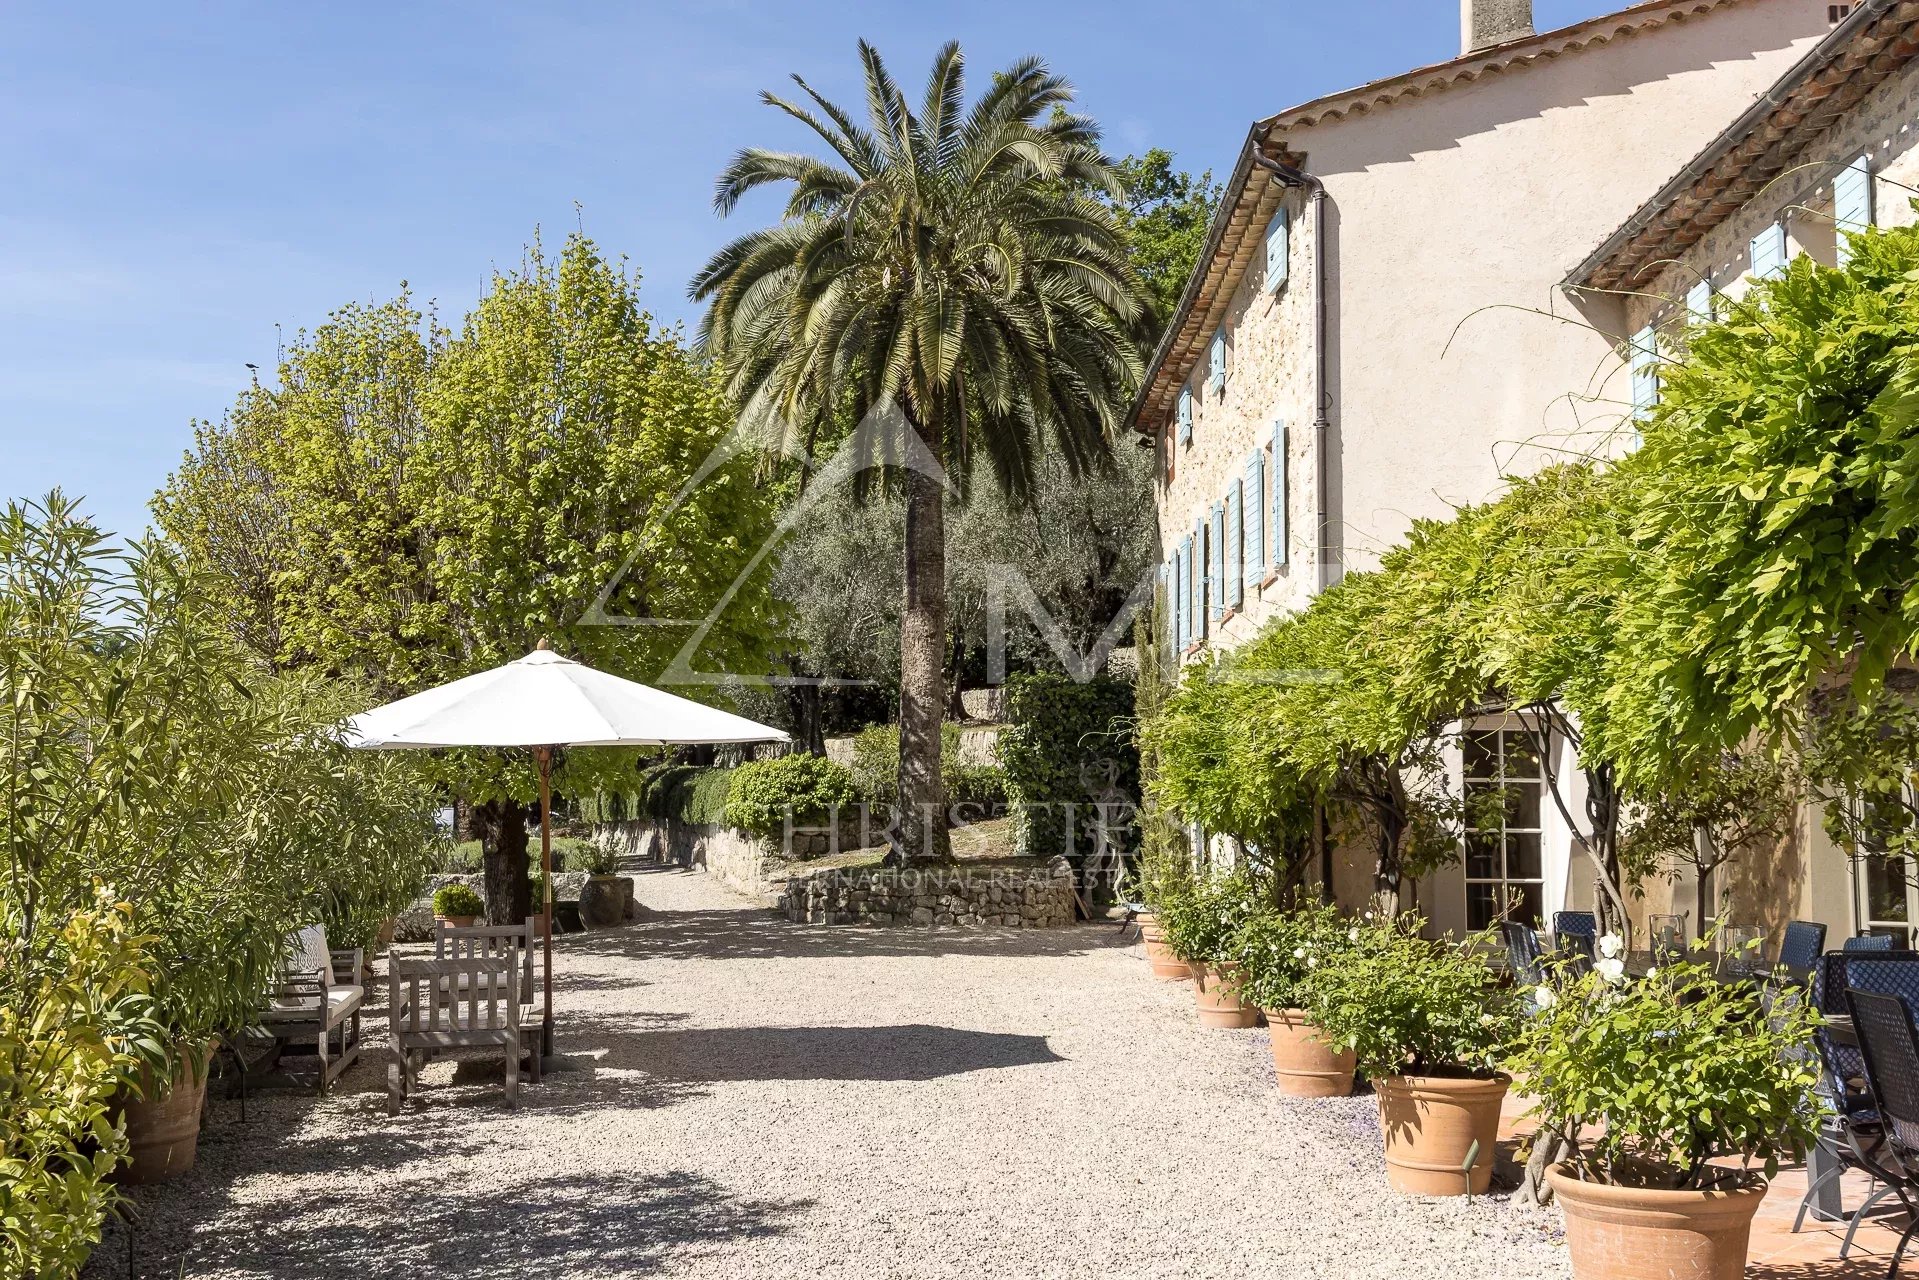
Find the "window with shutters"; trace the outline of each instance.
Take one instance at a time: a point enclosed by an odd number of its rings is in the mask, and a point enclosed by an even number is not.
[[[1634,334],[1630,341],[1629,361],[1633,418],[1640,420],[1650,416],[1658,401],[1659,389],[1655,330],[1649,325]]]
[[[1757,279],[1768,279],[1784,273],[1787,261],[1786,234],[1784,224],[1775,222],[1751,239],[1749,247],[1750,252],[1751,274]]]
[[[1715,319],[1715,307],[1714,294],[1709,281],[1701,280],[1692,286],[1688,291],[1685,304],[1688,322],[1695,325],[1709,324]]]
[[[1194,413],[1192,392],[1189,387],[1182,387],[1179,394],[1176,411],[1178,438],[1180,444],[1190,444],[1192,438]]]
[[[1259,587],[1263,581],[1267,557],[1264,529],[1265,494],[1264,489],[1265,468],[1263,451],[1256,448],[1246,463],[1242,484],[1243,493],[1241,542],[1244,556],[1244,582],[1247,587]]]
[[[1272,565],[1276,571],[1288,563],[1287,493],[1289,469],[1287,451],[1287,431],[1285,421],[1275,422],[1272,436],[1269,486],[1270,496],[1270,540]]]
[[[1209,363],[1209,388],[1216,394],[1223,394],[1225,388],[1227,375],[1227,342],[1224,329],[1222,328],[1215,333],[1210,346]]]
[[[1176,613],[1178,628],[1178,650],[1183,653],[1192,643],[1192,598],[1194,587],[1192,574],[1194,553],[1192,536],[1188,536],[1182,541],[1178,555],[1178,607]]]
[[[1835,259],[1838,266],[1845,266],[1850,257],[1849,234],[1863,231],[1874,225],[1873,180],[1868,157],[1859,157],[1836,176],[1833,185],[1834,205],[1833,212],[1836,237]]]
[[[1188,567],[1190,577],[1189,600],[1189,627],[1187,642],[1189,648],[1203,641],[1206,633],[1205,610],[1207,585],[1206,575],[1205,526],[1203,521],[1198,521],[1192,537]]]
[[[1245,557],[1243,531],[1243,507],[1244,489],[1242,481],[1235,481],[1227,491],[1224,516],[1224,594],[1227,606],[1236,610],[1244,605]]]
[[[1266,287],[1268,291],[1277,292],[1287,283],[1289,272],[1289,218],[1286,210],[1282,207],[1276,213],[1267,230],[1265,271]]]

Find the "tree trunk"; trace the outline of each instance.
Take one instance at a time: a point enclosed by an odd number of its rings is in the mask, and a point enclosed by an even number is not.
[[[476,815],[484,823],[483,846],[484,894],[489,924],[506,925],[521,923],[532,913],[528,855],[527,807],[515,801],[494,800],[475,808]]]
[[[907,862],[945,859],[948,849],[941,767],[941,728],[945,704],[946,603],[944,489],[938,477],[909,466],[906,473],[906,508],[904,596],[901,624],[900,749],[898,780],[901,812],[899,855]],[[928,439],[929,448],[938,456],[938,439]]]
[[[825,755],[822,725],[822,688],[816,684],[794,684],[786,687],[786,698],[789,714],[793,724],[793,744],[796,750],[819,756]],[[792,663],[793,670],[799,670],[798,663]]]

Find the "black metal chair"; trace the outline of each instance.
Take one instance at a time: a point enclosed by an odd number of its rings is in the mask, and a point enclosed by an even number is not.
[[[1810,969],[1817,963],[1823,950],[1827,929],[1823,923],[1795,920],[1787,923],[1778,956],[1778,963],[1797,969]]]
[[[1889,935],[1860,935],[1847,938],[1843,945],[1844,952],[1853,954],[1864,953],[1887,952],[1893,950],[1893,938]]]
[[[1873,1207],[1893,1192],[1878,1174],[1873,1155],[1883,1144],[1882,1124],[1865,1085],[1863,1056],[1855,1045],[1836,1042],[1824,1026],[1814,1036],[1822,1068],[1820,1088],[1831,1113],[1823,1120],[1816,1142],[1826,1167],[1809,1181],[1791,1228],[1796,1233],[1828,1185],[1838,1182],[1849,1168],[1866,1172],[1875,1184],[1856,1212],[1846,1216],[1842,1201],[1834,1200],[1840,1218],[1849,1224],[1838,1255],[1847,1258],[1857,1230]],[[1824,1015],[1847,1015],[1851,1009],[1847,1001],[1848,957],[1840,951],[1826,952],[1814,967],[1810,994],[1816,1008]]]
[[[1590,912],[1561,911],[1552,916],[1552,930],[1556,947],[1568,953],[1583,956],[1586,961],[1594,961],[1597,931],[1596,916]]]
[[[1501,922],[1501,931],[1507,954],[1509,968],[1516,982],[1529,986],[1538,986],[1546,980],[1541,961],[1541,949],[1534,929],[1522,923],[1508,920]]]
[[[1884,1143],[1869,1155],[1875,1175],[1885,1181],[1907,1210],[1910,1221],[1893,1252],[1887,1275],[1893,1280],[1906,1247],[1919,1227],[1919,1124],[1919,1040],[1907,1002],[1898,995],[1854,988],[1849,988],[1847,996],[1865,1066],[1867,1083],[1883,1126]]]

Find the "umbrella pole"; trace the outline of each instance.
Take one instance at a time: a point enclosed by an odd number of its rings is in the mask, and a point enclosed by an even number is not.
[[[543,936],[544,957],[543,970],[543,990],[544,1004],[540,1052],[543,1058],[552,1056],[553,1018],[553,975],[552,936],[554,924],[554,910],[550,822],[550,778],[552,751],[550,747],[535,748],[538,776],[541,828],[541,857],[544,919]]]

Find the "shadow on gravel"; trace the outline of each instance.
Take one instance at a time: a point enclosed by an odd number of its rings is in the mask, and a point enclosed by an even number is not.
[[[928,1025],[687,1028],[633,1032],[610,1022],[574,1028],[579,1043],[605,1048],[599,1066],[637,1070],[663,1082],[814,1080],[914,1081],[934,1079],[976,1071],[1064,1062],[1041,1036],[1007,1034]]]
[[[657,959],[865,958],[971,956],[1019,958],[1061,957],[1129,946],[1137,938],[1111,924],[1090,923],[1066,928],[1032,929],[896,926],[837,926],[793,924],[769,909],[744,906],[738,909],[671,910],[654,908],[641,922],[608,930],[569,935],[555,941],[558,954],[640,960]],[[556,977],[564,979],[563,959],[556,962]],[[638,890],[643,902],[647,881],[641,877]],[[675,870],[650,874],[688,874]]]
[[[136,1239],[134,1275],[170,1278],[219,1271],[296,1280],[392,1276],[476,1277],[663,1274],[673,1270],[676,1253],[780,1235],[790,1218],[811,1206],[811,1200],[751,1200],[733,1196],[724,1187],[692,1172],[671,1170],[646,1176],[598,1175],[541,1176],[529,1168],[526,1180],[483,1190],[443,1190],[444,1183],[423,1184],[414,1177],[384,1186],[355,1181],[340,1198],[228,1206],[213,1231],[190,1248],[186,1257],[149,1256]],[[124,1242],[115,1241],[119,1262],[124,1265]],[[107,1267],[97,1275],[124,1274],[119,1267]]]

